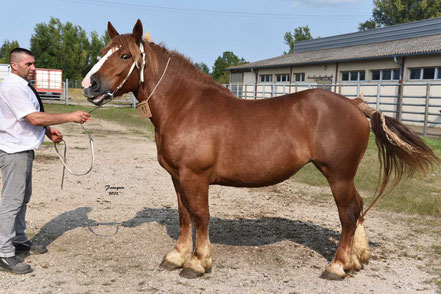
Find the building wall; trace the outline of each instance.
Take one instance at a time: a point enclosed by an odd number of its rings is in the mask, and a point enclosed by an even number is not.
[[[273,75],[272,82],[276,83],[276,74],[287,74],[292,73],[291,78],[291,83],[295,83],[294,76],[295,73],[305,73],[305,83],[313,83],[317,81],[316,77],[332,76],[332,83],[338,83],[342,82],[347,83],[355,83],[350,81],[346,82],[342,81],[342,71],[352,71],[365,70],[366,78],[364,82],[396,83],[398,81],[372,81],[372,70],[400,69],[400,65],[394,62],[393,57],[373,60],[346,62],[332,63],[312,65],[305,65],[289,67],[262,69],[258,69],[258,83],[260,83],[260,76],[269,74]],[[410,68],[425,67],[441,67],[441,55],[425,55],[423,56],[410,56],[405,58],[404,78],[404,82],[419,82],[421,81],[409,80]],[[245,84],[256,82],[256,72],[245,72],[243,82]],[[336,79],[336,69],[338,65],[337,82]],[[401,61],[400,57],[397,61]],[[435,80],[427,80],[432,82]]]
[[[409,56],[404,58],[404,87],[400,89],[400,80],[378,81],[372,79],[372,70],[400,69],[400,65],[394,62],[394,58],[385,58],[374,60],[345,62],[311,65],[264,69],[257,70],[258,82],[256,86],[256,72],[244,72],[242,87],[236,87],[236,95],[246,99],[267,98],[300,91],[313,87],[324,87],[319,81],[320,76],[332,77],[332,84],[325,88],[350,98],[358,97],[362,94],[365,100],[388,115],[395,116],[398,110],[397,105],[401,90],[404,97],[402,119],[407,120],[415,120],[420,122],[407,122],[421,125],[424,118],[427,93],[431,97],[428,110],[429,114],[429,121],[441,122],[441,79],[421,80],[410,80],[410,68],[439,67],[441,72],[441,55],[424,55],[422,56]],[[359,71],[365,70],[365,81],[342,81],[342,71]],[[291,72],[291,83],[276,83],[276,74],[285,74]],[[264,73],[273,75],[273,83],[260,83],[260,77]],[[294,81],[294,73],[305,73],[305,81],[300,83]],[[441,124],[433,124],[428,126],[441,127]],[[336,68],[338,72],[336,82]],[[398,58],[399,62],[403,58]]]

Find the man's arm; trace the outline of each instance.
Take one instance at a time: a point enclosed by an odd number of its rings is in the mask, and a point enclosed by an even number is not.
[[[35,126],[44,126],[46,127],[52,125],[60,124],[68,122],[82,123],[86,122],[90,115],[89,113],[82,111],[78,111],[71,113],[64,113],[56,114],[58,113],[35,112],[31,113],[25,116],[26,120],[31,124]]]

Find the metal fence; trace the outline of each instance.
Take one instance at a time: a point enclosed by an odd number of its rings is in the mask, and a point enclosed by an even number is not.
[[[42,97],[43,100],[49,100],[55,103],[62,103],[66,105],[80,105],[84,104],[87,105],[91,105],[82,94],[81,88],[73,87],[71,82],[67,78],[62,84],[63,90],[61,96],[57,97]],[[129,107],[136,108],[137,101],[134,95],[130,92],[118,97],[113,98],[111,102],[105,104],[107,106]]]
[[[358,97],[362,94],[367,103],[378,110],[388,115],[396,118],[404,123],[420,127],[422,135],[441,136],[441,83],[432,82],[434,83],[360,83],[356,84],[350,83],[326,84],[308,83],[287,84],[285,83],[229,84],[224,85],[234,93],[237,97],[245,99],[259,99],[279,96],[285,94],[294,93],[308,89],[315,88],[323,88],[340,94],[350,98],[354,98]]]
[[[224,86],[231,90],[237,97],[245,99],[259,99],[279,96],[285,94],[294,93],[313,88],[323,88],[340,94],[350,98],[354,98],[358,97],[362,94],[367,103],[378,110],[388,115],[396,118],[403,123],[418,127],[422,130],[418,132],[424,135],[441,137],[441,82],[429,82],[427,83],[351,83],[325,84],[311,83],[298,83],[294,84],[280,83],[234,84],[225,84]],[[87,104],[86,100],[82,95],[80,89],[75,89],[67,79],[63,84],[63,93],[59,99],[61,103],[67,104],[83,104],[81,103],[76,103],[69,92],[79,91],[77,95],[84,104]],[[108,105],[123,107],[131,107],[135,108],[137,100],[132,93],[127,93],[120,97],[115,98]]]

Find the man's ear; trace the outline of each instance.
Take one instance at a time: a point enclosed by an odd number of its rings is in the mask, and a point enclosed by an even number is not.
[[[15,63],[14,61],[10,63],[10,65],[12,69],[12,70],[17,71],[18,70],[18,66],[16,62]]]

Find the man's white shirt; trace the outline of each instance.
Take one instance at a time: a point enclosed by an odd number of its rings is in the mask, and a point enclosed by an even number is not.
[[[28,81],[11,72],[0,84],[0,150],[9,153],[13,153],[30,150],[38,149],[44,140],[45,128],[41,126],[33,126],[24,118],[31,113],[40,111],[40,107],[36,96],[28,85]]]

